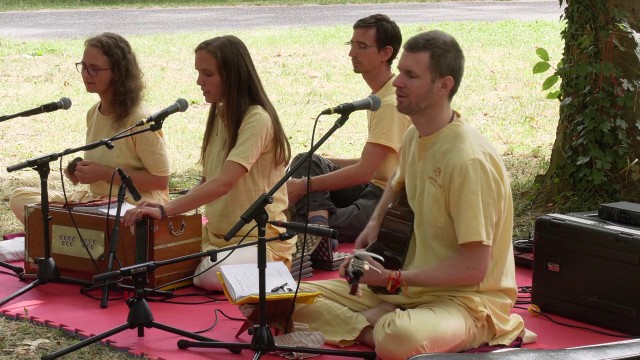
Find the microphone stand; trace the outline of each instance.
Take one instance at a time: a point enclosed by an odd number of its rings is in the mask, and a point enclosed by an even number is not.
[[[251,242],[221,249],[214,249],[160,261],[152,261],[133,265],[93,276],[93,282],[106,282],[110,279],[120,276],[122,277],[131,276],[135,285],[135,296],[127,301],[130,310],[127,319],[126,323],[84,340],[78,343],[51,354],[44,355],[40,359],[54,359],[128,329],[138,328],[138,337],[144,337],[144,328],[156,328],[179,335],[202,341],[213,342],[218,341],[200,335],[175,328],[154,321],[153,315],[145,297],[146,293],[143,288],[146,282],[148,272],[152,272],[158,267],[172,264],[206,256],[211,257],[215,262],[218,252],[254,245],[258,242]],[[265,241],[285,240],[295,236],[295,232],[287,233],[269,239]],[[231,353],[239,354],[242,350],[236,349],[229,349]]]
[[[257,253],[259,289],[259,300],[258,304],[259,318],[259,324],[253,327],[252,343],[206,342],[194,342],[186,340],[178,340],[178,348],[183,349],[190,347],[205,348],[224,348],[234,350],[249,349],[255,351],[254,360],[258,359],[264,354],[275,351],[281,351],[332,355],[339,356],[363,358],[369,360],[376,360],[376,352],[351,351],[276,345],[266,318],[266,280],[265,276],[266,266],[266,225],[268,221],[268,214],[264,208],[273,201],[273,196],[278,189],[286,183],[296,170],[304,164],[311,156],[338,128],[342,127],[350,115],[344,113],[335,123],[333,127],[295,164],[291,168],[277,184],[267,193],[262,194],[240,217],[240,219],[223,238],[228,241],[245,225],[253,220],[257,223],[258,231]]]
[[[24,269],[20,267],[11,265],[11,264],[1,261],[0,262],[0,267],[2,267],[11,270],[20,278],[22,278],[22,274],[24,271]]]
[[[7,167],[7,172],[11,172],[27,168],[31,168],[36,170],[40,176],[42,221],[43,230],[44,258],[35,259],[38,266],[38,272],[37,277],[34,281],[10,295],[0,301],[1,306],[24,293],[42,284],[46,284],[49,282],[62,282],[82,285],[87,286],[92,284],[81,280],[59,276],[61,275],[55,261],[51,256],[51,250],[50,225],[51,217],[49,213],[48,184],[48,176],[50,172],[50,168],[49,163],[57,160],[63,156],[84,150],[91,150],[103,146],[111,150],[114,146],[111,142],[124,138],[130,137],[145,132],[152,131],[156,131],[162,128],[162,122],[158,121],[153,123],[150,127],[125,134],[121,133],[108,139],[101,140],[75,148],[65,150],[59,153],[53,153],[28,160],[18,164]]]

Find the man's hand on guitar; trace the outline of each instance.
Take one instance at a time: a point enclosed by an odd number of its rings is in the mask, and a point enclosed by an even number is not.
[[[355,249],[364,249],[372,243],[376,241],[380,229],[380,225],[376,225],[371,222],[369,222],[358,236],[355,241]]]
[[[345,278],[350,285],[350,295],[362,296],[359,290],[359,285],[360,283],[372,285],[382,284],[386,284],[382,273],[385,271],[382,265],[373,259],[372,256],[380,258],[378,255],[359,250],[355,250],[353,255],[346,258],[339,268],[339,272],[340,276]]]

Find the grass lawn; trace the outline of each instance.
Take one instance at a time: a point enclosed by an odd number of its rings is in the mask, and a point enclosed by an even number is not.
[[[452,105],[466,120],[491,140],[503,156],[511,177],[516,210],[515,238],[527,236],[538,213],[530,208],[529,195],[534,176],[546,170],[558,120],[559,102],[546,99],[540,87],[545,76],[533,75],[531,68],[537,61],[535,47],[546,47],[552,58],[559,59],[563,46],[560,36],[562,24],[550,21],[503,21],[499,22],[447,22],[418,26],[401,26],[405,39],[421,31],[438,29],[451,33],[461,44],[466,56],[465,77]],[[39,186],[38,173],[29,169],[8,173],[5,169],[26,160],[82,145],[84,141],[86,110],[98,100],[96,95],[86,93],[74,65],[82,56],[83,40],[18,40],[0,37],[0,106],[3,114],[12,114],[67,96],[73,101],[71,109],[27,118],[18,118],[0,123],[0,233],[5,234],[23,230],[8,208],[9,193],[18,186]],[[247,43],[266,88],[279,113],[295,154],[308,148],[314,119],[325,108],[366,97],[369,91],[359,75],[353,73],[344,43],[351,35],[351,25],[317,28],[298,28],[233,32]],[[195,183],[199,176],[198,155],[208,109],[196,84],[193,50],[199,42],[224,33],[207,32],[128,37],[140,60],[146,81],[146,105],[152,113],[171,104],[178,98],[185,98],[191,105],[186,112],[172,115],[163,123],[172,169],[171,189],[184,189]],[[344,127],[338,130],[320,150],[319,154],[339,157],[357,157],[363,145],[366,134],[365,112],[354,112]],[[0,349],[17,349],[20,342],[46,338],[56,342],[38,356],[78,342],[52,331],[36,332],[39,328],[0,318]],[[50,189],[61,189],[58,163],[53,163],[48,185]],[[316,133],[316,140],[333,125],[335,117],[323,116]],[[89,353],[93,359],[113,359],[123,354],[99,349]],[[17,352],[8,352],[11,357],[4,357],[6,352],[0,353],[0,359],[32,359],[33,353],[24,357]],[[26,2],[8,0],[4,5]],[[61,160],[64,166],[73,156]],[[19,336],[6,336],[19,330]]]

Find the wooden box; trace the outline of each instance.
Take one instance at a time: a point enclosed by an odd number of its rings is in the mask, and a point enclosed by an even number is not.
[[[91,281],[93,276],[107,271],[110,248],[110,236],[114,228],[114,215],[107,216],[96,211],[92,212],[73,211],[71,216],[67,209],[50,208],[49,232],[50,256],[55,262],[61,276],[78,280]],[[117,245],[111,271],[115,271],[121,268],[146,262],[167,260],[201,251],[201,242],[202,220],[200,214],[175,216],[164,220],[145,219],[130,228],[119,226]],[[26,236],[25,247],[25,275],[37,275],[38,269],[36,259],[45,257],[44,250],[42,212],[40,205],[27,205],[25,219]],[[147,274],[149,288],[161,287],[170,282],[192,276],[200,261],[200,257],[161,266]],[[163,288],[171,289],[191,284],[193,280],[189,279]],[[82,245],[80,233],[86,246]]]

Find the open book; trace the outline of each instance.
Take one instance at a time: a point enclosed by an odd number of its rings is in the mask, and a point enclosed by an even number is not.
[[[232,265],[221,265],[218,275],[223,284],[223,289],[230,302],[235,304],[252,303],[258,302],[259,298],[259,292],[258,269],[257,264],[234,264]],[[296,282],[288,269],[282,261],[268,262],[265,271],[265,278],[266,300],[272,300],[293,298],[296,287]],[[319,293],[317,292],[311,292],[299,291],[296,300],[300,302],[311,303]]]

